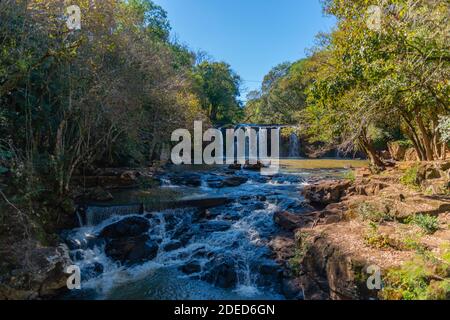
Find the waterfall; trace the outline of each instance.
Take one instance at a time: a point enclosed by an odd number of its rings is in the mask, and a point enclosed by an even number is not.
[[[300,142],[298,137],[296,133],[292,133],[290,137],[289,148],[289,158],[299,158],[300,156]]]
[[[93,206],[87,208],[86,213],[86,222],[87,226],[95,226],[108,219],[117,216],[123,216],[135,214],[141,214],[143,211],[143,206],[140,204],[136,205],[117,206],[107,207],[97,207]]]

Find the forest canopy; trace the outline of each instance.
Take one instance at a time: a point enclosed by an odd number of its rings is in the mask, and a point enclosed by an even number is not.
[[[310,142],[321,142],[338,146],[343,151],[362,150],[376,166],[383,166],[376,147],[381,141],[384,148],[387,141],[405,140],[413,146],[419,160],[437,160],[445,157],[448,140],[450,109],[450,23],[450,2],[434,0],[407,1],[328,0],[323,2],[325,13],[337,17],[337,27],[329,34],[318,34],[317,45],[306,58],[293,64],[285,63],[274,68],[266,77],[260,91],[251,93],[245,110],[249,121],[266,122],[283,122],[299,125]]]
[[[198,64],[196,55],[185,46],[170,38],[171,25],[164,10],[149,0],[106,0],[98,1],[78,0],[70,2],[81,9],[81,30],[71,30],[67,24],[66,2],[61,0],[9,0],[0,2],[0,166],[1,170],[19,169],[31,179],[46,179],[61,194],[66,193],[75,170],[97,164],[104,166],[141,165],[158,158],[170,138],[172,131],[178,128],[191,128],[195,119],[209,123],[238,121],[242,107],[239,98],[239,78],[226,63],[206,60]]]

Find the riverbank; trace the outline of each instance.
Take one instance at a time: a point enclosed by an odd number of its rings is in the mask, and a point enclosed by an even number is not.
[[[285,245],[275,248],[289,259],[285,264],[296,277],[291,286],[304,290],[306,299],[450,299],[450,293],[450,207],[449,186],[450,162],[414,163],[400,163],[379,174],[372,174],[368,169],[357,169],[351,179],[344,181],[324,181],[305,187],[302,193],[310,203],[321,210],[306,215],[298,215],[292,212],[279,212],[274,216],[278,224],[292,233],[291,237],[280,241],[290,243],[290,250],[286,253]],[[381,287],[369,289],[366,281],[378,269],[381,273]]]

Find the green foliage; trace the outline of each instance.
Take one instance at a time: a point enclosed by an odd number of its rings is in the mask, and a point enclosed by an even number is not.
[[[294,257],[290,259],[289,264],[292,270],[298,275],[300,275],[301,271],[301,264],[311,245],[311,242],[309,238],[310,237],[308,233],[302,232],[297,232],[295,236],[297,244],[295,248],[295,250]]]
[[[355,171],[351,170],[350,170],[345,173],[344,172],[343,178],[352,182],[355,182],[356,178],[356,176]]]
[[[441,135],[441,141],[444,143],[449,143],[450,141],[450,116],[441,116],[439,120],[439,122],[438,129]]]
[[[395,219],[388,213],[382,212],[376,209],[372,204],[364,202],[359,205],[357,210],[359,214],[364,221],[369,221],[372,223],[381,223],[387,221],[392,221]]]
[[[233,71],[229,65],[223,62],[214,62],[204,61],[195,67],[194,74],[197,89],[203,110],[207,113],[212,123],[217,124],[235,124],[242,120],[243,110],[240,102],[238,98],[240,94],[239,90],[241,81],[239,76]]]
[[[434,234],[438,229],[439,231],[439,221],[437,217],[429,215],[424,215],[418,214],[420,215],[415,215],[407,219],[407,223],[415,224],[416,225],[423,229],[427,234]]]
[[[402,176],[400,180],[401,183],[406,186],[414,188],[418,188],[420,186],[418,176],[419,166],[417,165],[407,169]]]
[[[300,60],[292,64],[285,62],[275,67],[265,76],[260,90],[248,93],[248,100],[245,107],[246,121],[249,122],[264,124],[295,124],[299,122],[300,118],[300,111],[306,107],[306,99],[305,90],[310,81],[305,73],[306,60]]]
[[[445,259],[450,251],[445,248],[441,257],[434,257],[434,259],[428,259],[427,256],[431,256],[431,253],[426,256],[422,255],[418,256],[413,260],[406,263],[400,268],[389,270],[384,280],[385,286],[381,293],[381,298],[389,300],[448,300],[450,297],[450,266],[449,261]]]
[[[439,141],[447,130],[436,131],[436,126],[440,117],[448,115],[448,100],[449,84],[447,80],[450,67],[450,53],[447,36],[449,2],[435,0],[421,1],[413,6],[406,0],[375,3],[383,8],[380,28],[374,29],[369,27],[368,8],[376,2],[361,0],[350,1],[326,0],[324,11],[337,17],[338,25],[335,31],[314,51],[310,60],[315,60],[316,64],[311,76],[314,80],[307,90],[307,107],[302,117],[313,140],[339,144],[346,150],[358,149],[366,153],[374,164],[380,165],[375,150],[384,146],[386,141],[406,137],[411,140],[422,160],[434,160],[443,156],[440,146],[433,148],[433,141]],[[440,71],[428,77],[436,68]]]
[[[364,241],[369,247],[377,249],[387,249],[402,250],[404,246],[396,240],[385,234],[381,234],[379,231],[379,228],[377,224],[372,221],[369,225],[369,230],[364,237]]]

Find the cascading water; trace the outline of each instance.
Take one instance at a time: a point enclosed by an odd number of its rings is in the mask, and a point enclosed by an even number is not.
[[[282,299],[280,292],[282,270],[274,260],[268,244],[278,230],[273,221],[273,214],[279,210],[302,211],[303,203],[298,198],[299,190],[306,181],[298,174],[281,174],[272,178],[264,177],[254,172],[239,171],[233,174],[247,177],[249,181],[238,187],[218,188],[208,187],[209,182],[227,178],[230,173],[226,168],[217,168],[212,171],[197,173],[201,178],[201,185],[196,187],[177,184],[181,177],[172,181],[172,175],[164,176],[166,183],[162,188],[170,186],[186,197],[225,197],[231,200],[228,204],[205,210],[188,208],[139,213],[140,208],[136,206],[114,207],[109,208],[93,207],[86,209],[86,225],[63,235],[71,251],[71,256],[75,264],[80,266],[82,274],[82,292],[75,291],[65,298],[115,299]],[[129,244],[143,237],[134,235],[116,240],[102,236],[104,230],[131,218],[147,225],[144,237],[145,242],[137,245],[137,252],[147,244],[157,248],[153,257],[128,264],[117,261],[117,249],[129,248]],[[136,232],[136,227],[124,225],[116,228],[116,232]]]
[[[296,133],[292,133],[290,137],[289,146],[289,158],[299,158],[300,156],[300,142],[298,137]]]

